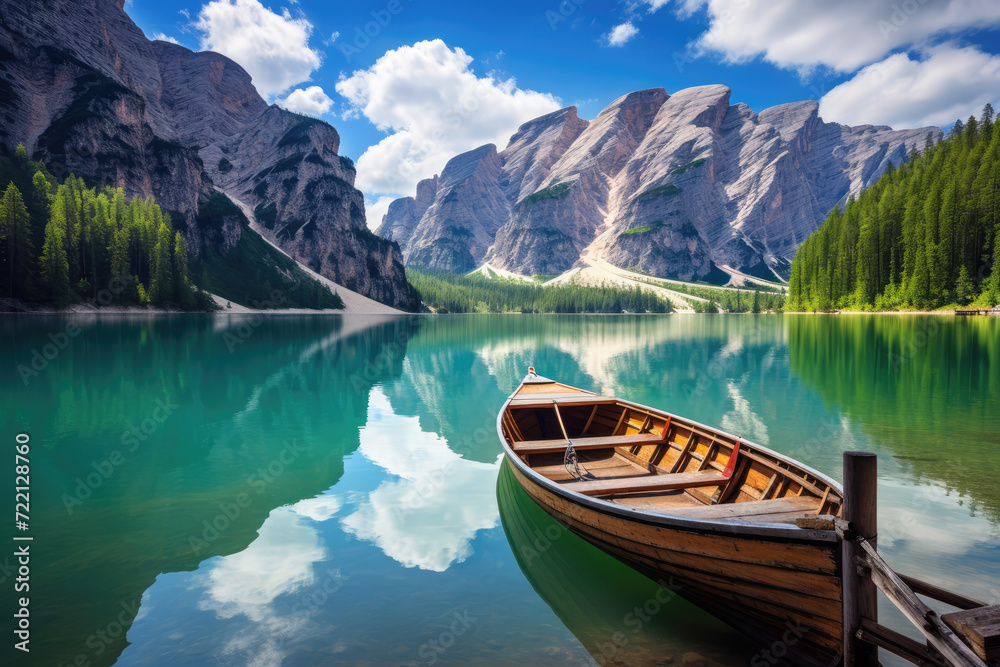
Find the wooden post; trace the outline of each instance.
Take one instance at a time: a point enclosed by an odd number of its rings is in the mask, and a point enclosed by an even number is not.
[[[844,667],[878,667],[877,648],[856,638],[863,619],[878,622],[876,587],[871,577],[858,575],[858,551],[856,543],[846,539],[842,543],[843,637]],[[862,452],[845,452],[843,456],[844,499],[842,518],[851,524],[852,531],[865,537],[874,545],[877,532],[877,458],[875,454]]]

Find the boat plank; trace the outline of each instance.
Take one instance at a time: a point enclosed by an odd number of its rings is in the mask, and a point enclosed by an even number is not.
[[[815,511],[819,505],[819,498],[804,496],[707,506],[679,510],[669,513],[677,516],[704,519],[720,519],[749,517],[755,515],[796,512],[801,513]]]
[[[598,396],[591,394],[563,392],[553,392],[549,393],[533,392],[528,394],[515,396],[512,400],[512,405],[516,405],[517,402],[530,401],[561,401],[564,399],[575,399],[584,400],[596,398],[607,400],[615,400],[614,397]]]
[[[572,438],[573,446],[576,450],[625,447],[659,441],[659,434],[636,434],[634,435],[610,436],[600,436]],[[516,453],[540,453],[564,451],[567,447],[566,439],[555,439],[551,440],[539,440],[516,442],[511,446]]]
[[[587,480],[578,480],[564,483],[561,487],[590,496],[607,496],[638,491],[665,490],[676,490],[707,486],[718,486],[728,481],[726,476],[713,470],[687,473],[664,474],[650,473],[637,476],[609,479]]]
[[[722,598],[731,600],[747,607],[767,608],[771,610],[769,615],[788,620],[803,615],[812,621],[810,628],[828,633],[831,640],[836,636],[836,642],[840,643],[842,626],[840,607],[836,601],[818,599],[805,595],[798,595],[793,592],[773,590],[754,582],[737,582],[717,577],[713,578],[679,566],[636,556],[627,551],[611,547],[609,553],[636,569],[654,571],[661,578],[669,577],[682,586],[681,591],[702,591],[704,598],[716,600]]]
[[[683,491],[672,491],[670,492],[658,492],[647,495],[637,494],[617,497],[612,501],[616,504],[637,509],[667,513],[671,513],[671,508],[691,508],[704,506],[700,501]]]
[[[593,525],[595,530],[619,535],[643,533],[639,540],[648,545],[659,545],[666,550],[673,549],[718,559],[770,565],[776,567],[788,567],[832,574],[839,572],[834,553],[834,542],[822,546],[770,541],[757,538],[743,538],[739,534],[719,535],[630,522],[572,503],[528,480],[520,470],[512,467],[514,473],[530,496],[543,507],[559,515],[560,520]]]
[[[553,397],[544,395],[530,395],[523,397],[516,397],[512,399],[509,404],[511,408],[536,407],[552,407]],[[560,404],[615,404],[619,401],[613,398],[591,395],[580,395],[571,397],[557,398]]]
[[[694,570],[743,581],[764,584],[787,591],[805,591],[818,598],[837,600],[841,598],[840,580],[829,574],[814,572],[797,567],[793,569],[790,563],[759,564],[740,560],[733,560],[702,554],[696,554],[649,544],[629,537],[592,529],[586,524],[570,520],[569,526],[588,539],[602,543],[602,548],[612,548],[621,549],[633,554],[638,558],[648,558],[658,562],[684,566]],[[739,556],[742,545],[739,540],[731,540],[729,546],[730,558]]]
[[[586,466],[587,471],[597,478],[622,476],[632,474],[646,474],[646,469],[634,463],[618,457],[610,457],[610,458],[593,461],[582,460],[578,463]],[[532,466],[535,471],[554,481],[561,481],[574,479],[563,463],[540,466]]]

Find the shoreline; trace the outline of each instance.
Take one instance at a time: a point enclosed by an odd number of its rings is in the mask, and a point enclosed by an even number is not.
[[[788,311],[783,314],[792,315],[924,315],[947,316],[954,316],[957,314],[952,310],[916,311],[868,311],[842,310],[835,313],[828,313],[812,311]]]
[[[80,304],[61,309],[44,306],[32,309],[0,311],[0,316],[90,315],[103,316],[210,315],[244,315],[253,314],[277,316],[300,315],[326,316],[337,315],[396,315],[415,316],[484,315],[568,315],[591,316],[646,315],[658,316],[669,315],[694,316],[698,315],[721,316],[727,315],[764,316],[799,315],[884,315],[907,316],[925,315],[942,316],[956,316],[954,310],[916,311],[840,311],[833,313],[806,311],[723,313],[700,313],[686,310],[667,313],[525,313],[518,311],[491,313],[453,313],[420,312],[412,313],[403,311],[387,312],[373,312],[327,309],[320,310],[303,308],[277,309],[255,309],[236,304],[231,308],[222,307],[211,311],[190,311],[152,307],[124,306],[98,307]]]

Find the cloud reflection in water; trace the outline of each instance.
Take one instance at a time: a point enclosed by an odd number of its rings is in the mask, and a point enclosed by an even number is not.
[[[385,554],[405,566],[440,572],[447,570],[453,563],[462,562],[473,553],[471,543],[478,531],[496,527],[499,517],[494,487],[502,455],[493,464],[466,460],[451,450],[446,440],[437,434],[421,431],[418,418],[396,415],[384,391],[376,387],[370,394],[367,424],[360,431],[360,453],[398,479],[387,480],[360,502],[356,511],[341,520],[344,530],[379,547]]]

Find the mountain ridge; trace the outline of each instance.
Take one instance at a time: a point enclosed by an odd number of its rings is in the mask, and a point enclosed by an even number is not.
[[[785,278],[796,247],[817,227],[835,205],[841,205],[879,177],[891,163],[899,165],[915,150],[942,137],[940,128],[901,130],[869,125],[852,127],[822,121],[816,101],[790,102],[755,113],[744,103],[730,104],[731,89],[716,84],[684,89],[669,95],[662,87],[623,94],[591,120],[580,119],[572,106],[523,123],[502,151],[493,150],[499,161],[498,175],[477,187],[444,191],[438,185],[460,165],[472,172],[490,151],[483,146],[453,158],[439,175],[418,184],[419,198],[405,197],[392,202],[377,232],[399,243],[407,265],[466,272],[484,263],[523,275],[561,273],[596,256],[616,266],[637,268],[657,276],[687,280],[718,279],[722,269],[770,279]],[[483,253],[481,240],[493,235],[493,242]],[[476,244],[463,243],[464,238],[476,238]],[[443,198],[452,197],[445,210]]]
[[[338,154],[340,138],[333,126],[269,105],[257,92],[248,73],[234,61],[214,52],[194,52],[173,43],[148,40],[124,11],[123,0],[0,0],[0,141],[10,153],[18,143],[55,171],[73,172],[95,185],[122,186],[129,195],[152,196],[171,216],[195,257],[212,241],[214,230],[203,228],[199,215],[216,188],[253,206],[265,222],[264,235],[310,269],[343,286],[388,305],[413,310],[419,299],[406,280],[398,247],[370,233],[365,222],[363,196],[354,186],[354,163]]]

